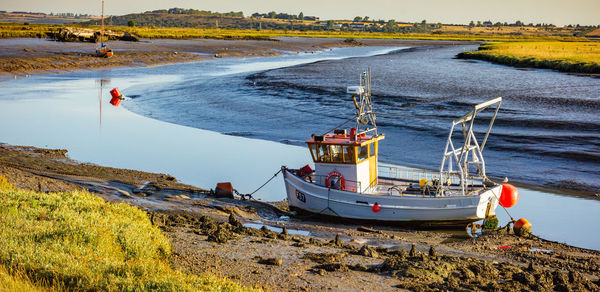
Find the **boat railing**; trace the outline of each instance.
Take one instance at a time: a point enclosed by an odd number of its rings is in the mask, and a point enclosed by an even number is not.
[[[363,192],[360,182],[351,180],[344,179],[344,186],[346,191],[351,191],[359,193]],[[326,186],[326,180],[328,176],[318,175],[313,175],[311,177],[314,181],[312,182],[318,185],[325,186]]]
[[[441,173],[438,171],[432,171],[407,167],[402,167],[387,165],[380,165],[378,168],[379,176],[382,177],[407,181],[419,182],[420,180],[425,179],[429,182],[441,181],[440,177]],[[459,174],[444,171],[443,176],[446,181],[442,184],[448,186],[455,185],[460,185],[461,180]],[[469,176],[467,178],[467,184],[472,185],[481,184],[483,180],[479,177]]]

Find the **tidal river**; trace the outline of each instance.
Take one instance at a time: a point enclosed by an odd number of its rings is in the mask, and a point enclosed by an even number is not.
[[[231,181],[240,192],[250,192],[272,176],[282,164],[297,168],[309,162],[308,152],[301,146],[310,134],[323,132],[345,120],[352,114],[353,105],[345,91],[346,86],[357,84],[360,72],[371,66],[378,124],[387,137],[381,148],[382,161],[427,168],[438,168],[451,119],[461,116],[474,104],[501,95],[504,101],[485,153],[488,175],[541,186],[541,191],[520,188],[521,200],[510,212],[517,218],[525,217],[534,224],[534,233],[546,238],[600,250],[600,239],[595,222],[600,219],[600,201],[558,195],[551,186],[567,186],[585,190],[597,190],[600,185],[600,136],[599,99],[600,79],[574,76],[545,70],[521,70],[477,61],[473,62],[453,59],[457,52],[476,48],[472,46],[451,46],[436,48],[381,48],[367,47],[335,49],[314,54],[284,55],[279,57],[219,60],[198,63],[29,77],[0,83],[0,141],[9,144],[68,149],[73,159],[110,166],[168,173],[184,182],[211,189],[217,181]],[[264,200],[282,200],[286,194],[280,177],[256,194]],[[108,103],[108,90],[118,86],[126,97],[121,107],[115,108]],[[508,220],[504,212],[497,209],[502,223]]]

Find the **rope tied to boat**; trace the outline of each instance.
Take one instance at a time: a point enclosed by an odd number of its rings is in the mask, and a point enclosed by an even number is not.
[[[282,170],[283,169],[280,169],[269,179],[259,187],[251,193],[249,194],[243,194],[239,193],[236,189],[232,190],[234,191],[236,195],[240,196],[241,200],[249,200],[254,199],[253,196],[254,194],[265,186],[275,178]]]

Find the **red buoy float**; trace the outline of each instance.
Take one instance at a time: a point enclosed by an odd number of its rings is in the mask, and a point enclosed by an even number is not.
[[[499,204],[505,208],[509,208],[513,206],[518,202],[519,196],[518,190],[513,185],[507,184],[503,184],[501,194],[499,200]]]
[[[513,230],[515,234],[521,236],[531,233],[532,227],[531,223],[527,220],[525,218],[521,218],[515,222],[513,226]]]
[[[114,106],[118,106],[121,102],[123,100],[123,96],[118,88],[115,88],[110,91],[112,97],[110,101],[110,103]]]
[[[380,205],[379,207],[378,203],[376,203],[372,206],[372,210],[375,214],[376,213],[380,211]]]

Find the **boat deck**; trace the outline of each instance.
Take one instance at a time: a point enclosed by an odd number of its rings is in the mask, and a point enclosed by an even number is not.
[[[356,182],[347,180],[345,181],[347,190],[355,189],[362,190],[358,193],[381,196],[412,196],[419,197],[428,196],[432,197],[441,196],[435,185],[434,181],[439,181],[439,172],[407,168],[401,168],[388,166],[380,167],[377,185],[366,190]],[[448,176],[449,186],[445,187],[445,191],[441,194],[444,196],[461,196],[460,183],[457,177]],[[481,191],[484,187],[481,178],[470,178],[467,190],[467,193]],[[325,186],[325,177],[317,176],[314,173],[305,179],[318,185]],[[419,180],[426,179],[428,183],[424,188],[420,187]]]

